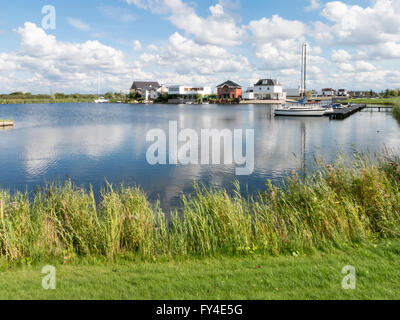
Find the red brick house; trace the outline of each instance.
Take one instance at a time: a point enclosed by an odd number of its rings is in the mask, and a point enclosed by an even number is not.
[[[227,81],[222,84],[218,86],[217,85],[218,93],[218,99],[223,100],[227,100],[238,99],[242,97],[242,87],[239,85],[231,81]]]

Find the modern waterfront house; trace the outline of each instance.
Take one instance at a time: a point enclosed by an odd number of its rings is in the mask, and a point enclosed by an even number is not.
[[[349,96],[349,95],[346,89],[339,89],[337,93],[337,96],[342,96],[346,97]]]
[[[229,100],[238,99],[242,98],[242,87],[236,83],[232,81],[228,80],[217,87],[217,91],[218,99],[223,100]]]
[[[212,91],[211,87],[201,86],[193,86],[177,85],[173,85],[168,88],[169,103],[177,103],[196,102],[199,98],[204,96],[211,95]]]
[[[260,79],[254,86],[246,91],[253,94],[245,94],[244,97],[246,99],[250,96],[253,96],[253,99],[258,100],[286,100],[286,94],[283,90],[282,85],[275,79]]]

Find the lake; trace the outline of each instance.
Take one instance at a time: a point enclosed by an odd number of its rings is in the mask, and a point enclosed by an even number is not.
[[[274,106],[258,105],[239,105],[227,106],[205,105],[136,105],[114,104],[33,104],[29,105],[0,105],[0,118],[13,118],[15,122],[14,130],[0,130],[0,186],[12,190],[33,190],[47,181],[71,179],[78,185],[92,185],[97,194],[107,180],[114,184],[138,185],[146,191],[152,200],[160,198],[163,208],[172,208],[178,204],[181,192],[190,192],[195,181],[231,189],[233,180],[237,179],[253,193],[262,188],[269,179],[278,183],[293,170],[300,170],[304,167],[311,168],[314,164],[314,156],[329,161],[335,160],[339,151],[350,155],[354,149],[372,153],[385,147],[399,151],[400,125],[393,117],[390,111],[364,110],[342,121],[332,121],[327,118],[274,118],[273,113]],[[153,143],[145,141],[148,130],[159,128],[168,132],[169,121],[177,121],[179,128],[202,129],[255,129],[255,169],[252,175],[236,177],[234,165],[188,165],[161,165],[151,166],[146,159],[147,148]]]

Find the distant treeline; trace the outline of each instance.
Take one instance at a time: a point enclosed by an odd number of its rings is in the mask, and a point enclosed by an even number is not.
[[[29,103],[50,103],[55,102],[59,103],[80,102],[92,102],[99,97],[95,94],[81,94],[77,93],[69,94],[62,93],[46,94],[36,94],[20,92],[15,92],[8,94],[0,94],[0,104]],[[134,100],[138,97],[134,97],[130,94],[109,92],[99,95],[107,99],[111,102],[129,102]]]
[[[400,97],[400,89],[396,89],[390,90],[392,89],[386,89],[386,90],[381,92],[380,95],[381,96],[386,98],[389,97]]]
[[[35,95],[31,93],[17,92],[13,92],[15,93],[5,94],[0,94],[0,99],[12,100],[23,99],[31,100],[36,99],[40,100],[41,99],[53,99],[57,100],[66,99],[94,99],[98,96],[91,94],[80,94],[76,93],[72,94],[57,93],[53,94],[39,94]]]

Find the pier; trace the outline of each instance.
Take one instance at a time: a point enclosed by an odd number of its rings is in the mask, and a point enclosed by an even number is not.
[[[14,121],[12,120],[0,120],[0,127],[10,127],[14,126]]]
[[[353,114],[358,112],[366,108],[368,106],[366,105],[354,105],[346,108],[334,110],[335,111],[331,114],[330,115],[330,119],[333,120],[341,120],[346,118],[352,115]]]

